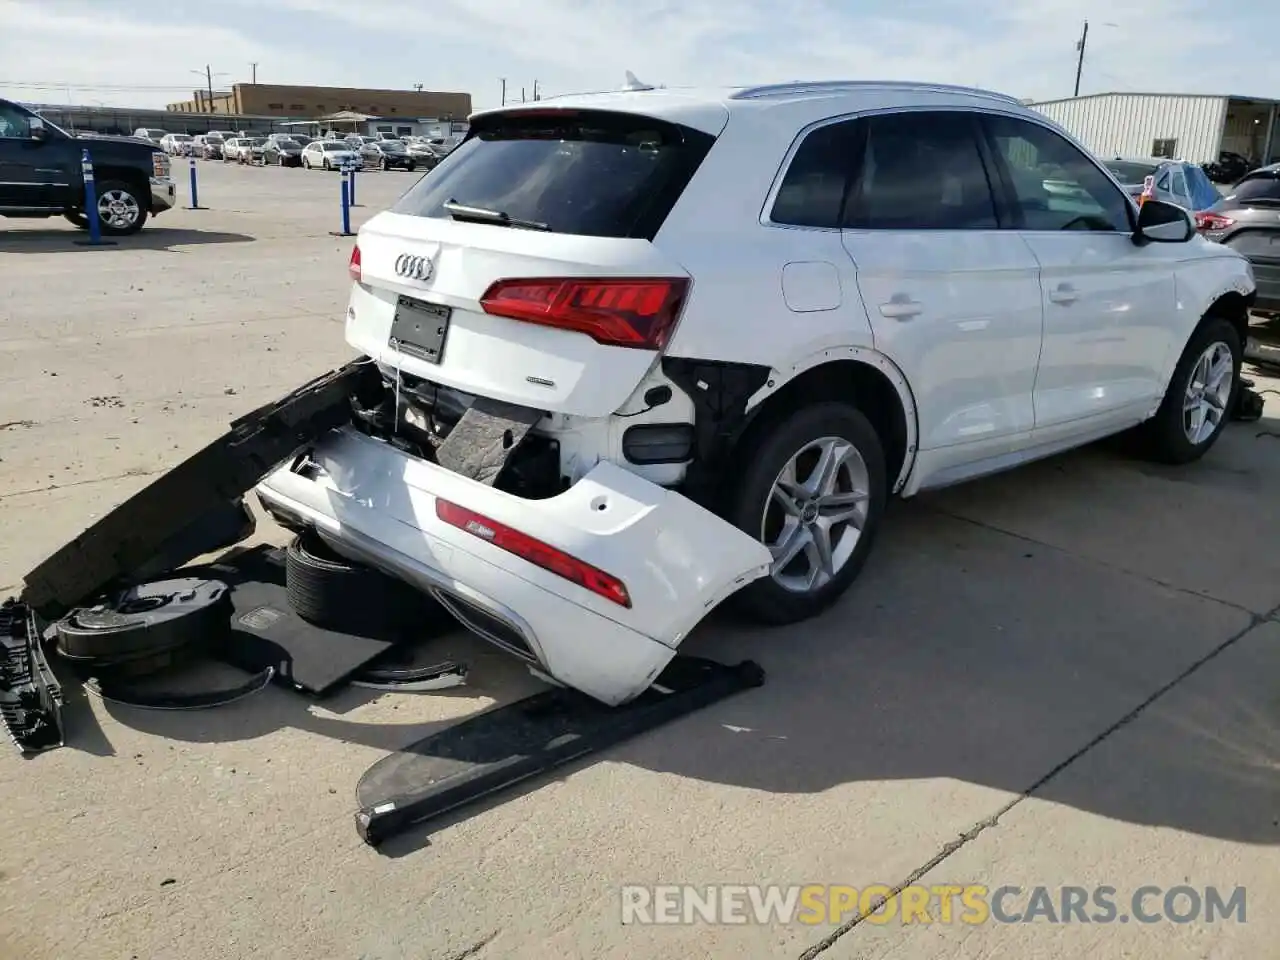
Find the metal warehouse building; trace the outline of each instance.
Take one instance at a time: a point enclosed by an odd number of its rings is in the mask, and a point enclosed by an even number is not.
[[[1280,152],[1280,138],[1277,134],[1277,100],[1234,96],[1137,93],[1103,93],[1028,104],[1067,130],[1101,157],[1176,157],[1195,163],[1216,162],[1221,151],[1236,152],[1259,164],[1273,161]]]

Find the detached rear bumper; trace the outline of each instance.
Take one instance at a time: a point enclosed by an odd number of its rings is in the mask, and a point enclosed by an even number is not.
[[[348,428],[334,432],[296,461],[271,473],[256,489],[266,509],[282,519],[314,526],[337,550],[432,592],[472,631],[560,681],[612,706],[634,698],[651,684],[695,625],[723,599],[769,570],[770,555],[764,546],[689,500],[604,461],[566,492],[547,500],[525,500],[454,473]],[[623,607],[437,517],[437,499],[457,504],[563,551],[622,580],[632,605]]]

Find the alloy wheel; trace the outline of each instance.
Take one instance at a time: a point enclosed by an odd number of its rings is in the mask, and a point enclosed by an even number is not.
[[[795,593],[809,593],[820,589],[833,579],[852,557],[867,519],[870,501],[869,471],[858,449],[844,439],[828,436],[810,442],[789,459],[775,479],[761,520],[761,538],[773,555],[770,576],[780,587]]]
[[[110,189],[99,196],[97,205],[100,223],[112,229],[127,230],[136,223],[141,213],[141,209],[136,198],[126,191],[118,189]]]
[[[1212,437],[1226,416],[1234,384],[1234,358],[1231,348],[1223,341],[1216,341],[1206,348],[1194,366],[1185,391],[1183,406],[1183,428],[1188,441],[1197,446]]]

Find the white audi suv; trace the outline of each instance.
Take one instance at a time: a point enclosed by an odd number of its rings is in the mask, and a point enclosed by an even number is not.
[[[871,549],[888,499],[985,475],[1128,430],[1150,455],[1175,463],[1198,459],[1218,439],[1234,400],[1254,280],[1247,262],[1228,248],[1199,239],[1185,210],[1153,200],[1139,208],[1104,166],[1054,123],[1006,95],[940,85],[857,81],[700,90],[643,88],[546,100],[476,114],[466,139],[394,205],[361,227],[352,255],[345,339],[381,371],[382,394],[302,458],[273,472],[257,489],[268,510],[290,525],[313,527],[337,550],[433,592],[470,628],[552,678],[615,705],[645,690],[703,616],[724,600],[758,622],[789,625],[822,612],[852,584]]]

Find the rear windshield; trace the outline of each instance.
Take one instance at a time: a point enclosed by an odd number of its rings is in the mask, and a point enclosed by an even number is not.
[[[1121,184],[1135,184],[1142,183],[1146,177],[1155,174],[1157,166],[1143,163],[1123,161],[1107,161],[1106,166]]]
[[[587,236],[652,239],[714,142],[713,136],[685,127],[637,115],[590,111],[540,111],[535,114],[500,114],[476,120],[467,138],[392,207],[393,212],[432,218],[450,218],[443,206],[449,202],[501,212],[516,220],[543,222],[554,232]]]
[[[1262,200],[1280,203],[1280,179],[1270,176],[1262,176],[1245,180],[1237,185],[1231,192],[1228,198],[1234,202],[1245,202]]]

